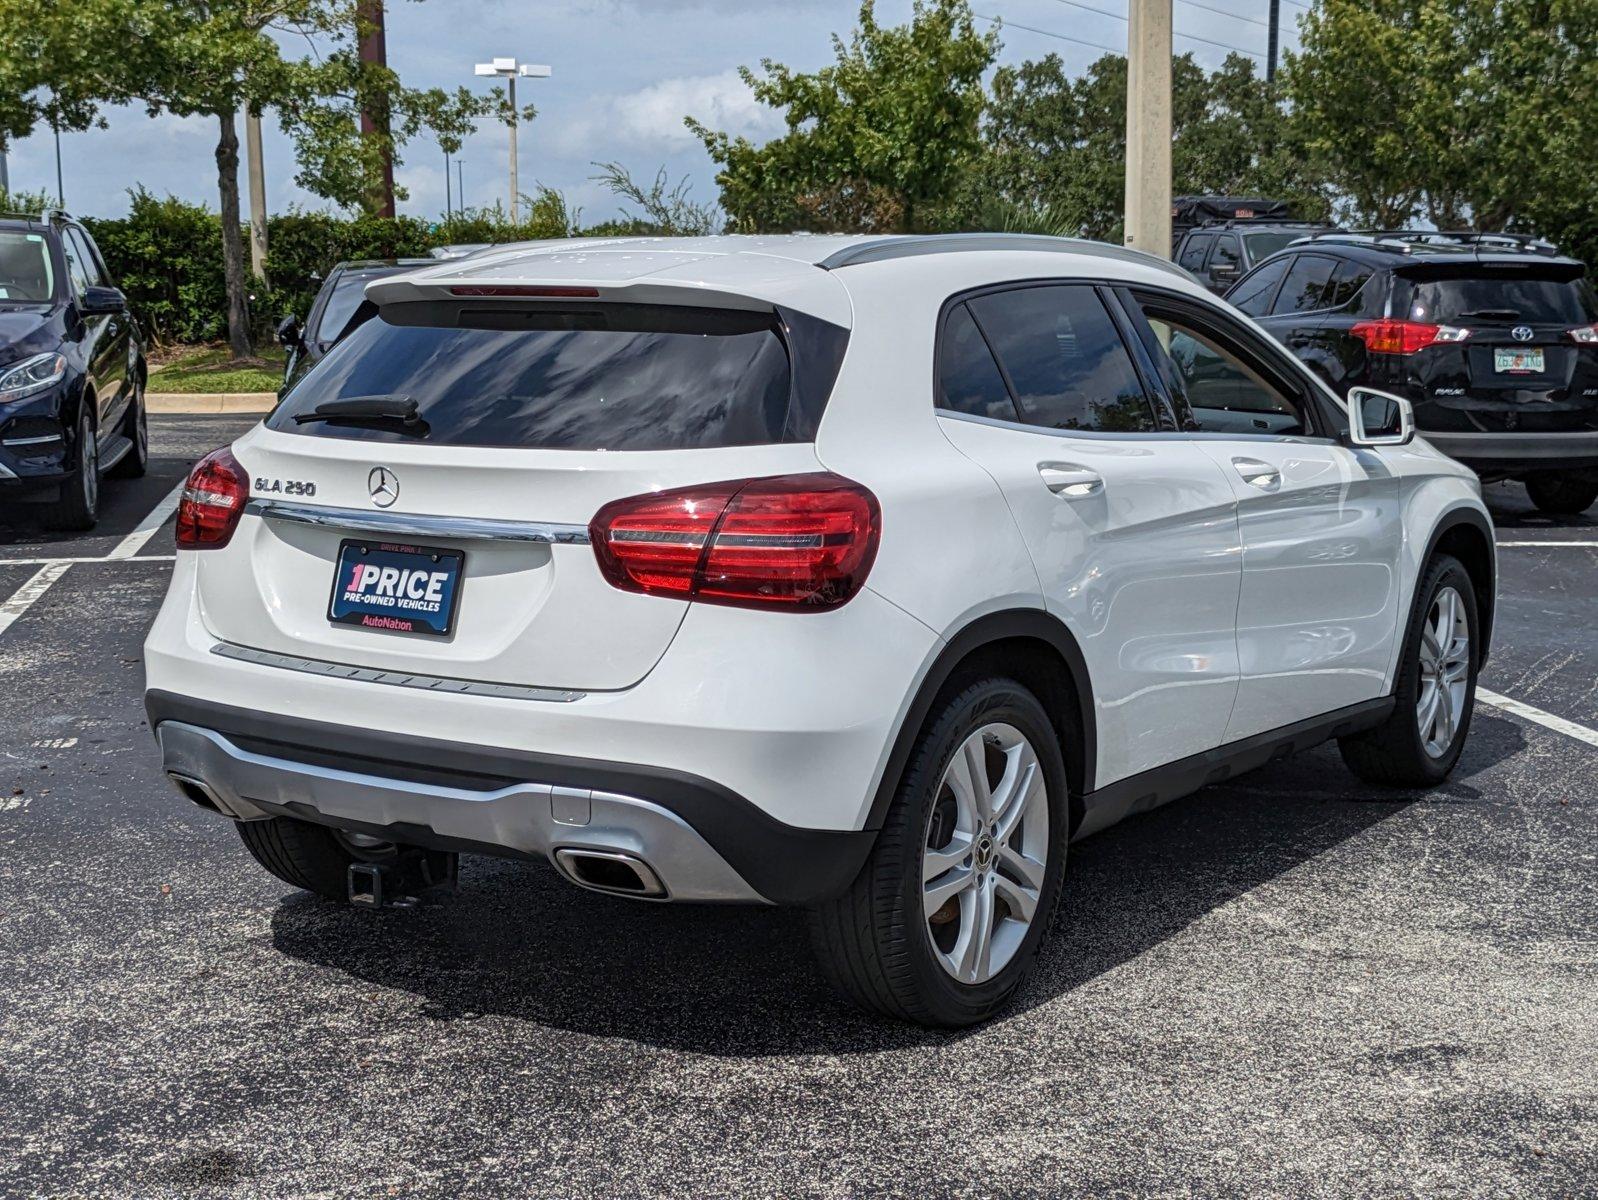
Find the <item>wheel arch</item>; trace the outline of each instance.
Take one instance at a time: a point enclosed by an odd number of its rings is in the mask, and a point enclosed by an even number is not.
[[[1034,692],[1053,721],[1066,765],[1070,792],[1070,822],[1073,832],[1083,817],[1082,797],[1092,789],[1096,767],[1097,732],[1090,675],[1082,651],[1065,623],[1041,609],[1012,609],[987,614],[970,622],[949,639],[926,672],[898,727],[866,819],[866,829],[880,829],[914,746],[939,698],[979,673],[1001,674],[1015,678]]]
[[[1492,526],[1489,519],[1475,508],[1461,507],[1446,511],[1434,527],[1420,562],[1422,570],[1439,553],[1449,554],[1460,561],[1471,578],[1476,601],[1480,639],[1479,664],[1487,661],[1493,628],[1496,603],[1496,558]]]

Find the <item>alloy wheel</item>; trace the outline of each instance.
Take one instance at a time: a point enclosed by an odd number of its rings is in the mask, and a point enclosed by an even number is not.
[[[993,722],[974,731],[958,747],[944,773],[930,813],[922,860],[923,916],[936,957],[946,972],[962,984],[975,985],[993,978],[1014,958],[1037,915],[1048,864],[1050,830],[1047,789],[1042,765],[1030,741],[1012,725]]]
[[[1464,714],[1468,691],[1470,663],[1470,633],[1466,607],[1458,591],[1451,586],[1442,588],[1435,597],[1423,627],[1419,652],[1420,682],[1416,713],[1419,734],[1427,755],[1439,759],[1449,750]]]

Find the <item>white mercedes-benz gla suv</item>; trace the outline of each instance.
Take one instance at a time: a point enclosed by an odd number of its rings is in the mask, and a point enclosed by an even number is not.
[[[1438,784],[1459,758],[1491,629],[1496,580],[1492,529],[1472,474],[1415,438],[1405,401],[1368,391],[1342,402],[1260,329],[1167,263],[1110,245],[1023,236],[647,239],[526,244],[383,279],[367,287],[368,315],[257,428],[196,466],[181,502],[172,587],[146,644],[148,714],[170,777],[189,798],[230,818],[261,865],[297,888],[366,900],[445,876],[458,850],[545,860],[578,885],[651,899],[808,905],[824,969],[845,993],[870,1010],[940,1026],[983,1020],[1016,991],[1057,913],[1069,842],[1129,815],[1330,737],[1361,778],[1400,787]]]

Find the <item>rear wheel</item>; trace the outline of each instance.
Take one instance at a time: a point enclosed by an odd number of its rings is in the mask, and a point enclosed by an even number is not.
[[[1462,563],[1448,555],[1436,557],[1422,578],[1418,603],[1400,662],[1395,708],[1386,721],[1375,729],[1339,741],[1343,761],[1361,778],[1377,784],[1403,787],[1432,786],[1443,781],[1455,766],[1466,739],[1473,711],[1479,653],[1478,618],[1473,584]]]
[[[1528,477],[1525,481],[1528,496],[1538,510],[1556,515],[1574,515],[1582,513],[1598,501],[1598,476],[1587,474],[1544,474]]]
[[[242,841],[259,864],[281,881],[332,900],[345,901],[348,896],[348,868],[355,862],[390,864],[399,856],[400,847],[394,843],[289,818],[275,817],[270,819],[235,823]]]
[[[47,529],[80,532],[93,529],[97,522],[100,480],[98,436],[90,413],[86,405],[79,417],[75,441],[74,476],[61,486],[58,499],[46,507],[42,514],[42,520]]]
[[[962,1026],[985,1020],[1004,1006],[1028,971],[1058,905],[1062,885],[1069,814],[1064,763],[1055,730],[1035,696],[1013,679],[989,678],[969,685],[936,708],[916,745],[871,856],[848,892],[814,912],[813,939],[823,968],[840,991],[864,1009],[932,1026]]]

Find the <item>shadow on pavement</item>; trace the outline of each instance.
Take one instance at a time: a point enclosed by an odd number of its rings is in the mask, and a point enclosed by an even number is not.
[[[490,1014],[553,1028],[714,1055],[742,1056],[872,1052],[959,1038],[865,1018],[834,997],[812,962],[804,913],[791,910],[652,905],[580,891],[543,865],[475,858],[465,862],[461,892],[407,911],[358,912],[301,894],[285,899],[272,916],[273,945],[291,958],[339,970],[369,983],[414,993],[424,1001],[423,1015],[438,1021],[468,1021]],[[1345,771],[1333,747],[1321,748],[1139,817],[1073,847],[1060,923],[1010,1016],[1056,999],[1177,934],[1210,911],[1355,837],[1414,803],[1471,805],[1481,798],[1469,779],[1518,752],[1525,743],[1520,726],[1481,709],[1461,767],[1449,784],[1433,793],[1374,792]]]

